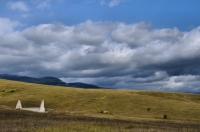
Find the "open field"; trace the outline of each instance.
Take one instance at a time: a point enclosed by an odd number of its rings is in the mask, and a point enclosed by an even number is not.
[[[200,130],[200,125],[197,123],[180,123],[164,121],[132,120],[109,119],[107,118],[99,118],[84,116],[77,116],[66,114],[61,113],[59,114],[52,113],[44,114],[28,112],[29,111],[0,110],[0,131],[5,132],[12,132],[27,131],[46,132],[50,131],[55,132],[65,132],[63,131],[70,132],[128,132],[137,131],[144,132],[142,131],[153,132],[166,132],[189,131],[194,132]]]
[[[100,89],[96,90],[90,89],[66,88],[33,84],[18,82],[4,80],[0,80],[0,131],[36,131],[40,132],[51,131],[74,131],[95,132],[101,131],[105,132],[116,131],[124,132],[135,131],[178,131],[200,131],[200,95],[179,93],[156,92],[148,91],[115,90],[109,89]],[[24,111],[13,110],[16,104],[20,98],[23,107],[38,107],[43,98],[45,101],[45,107],[54,109],[53,111],[43,114]],[[167,115],[167,119],[160,119],[165,114]],[[109,111],[107,113],[103,114],[101,110]]]

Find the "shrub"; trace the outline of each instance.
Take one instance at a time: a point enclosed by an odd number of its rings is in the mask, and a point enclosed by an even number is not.
[[[13,89],[12,89],[8,92],[13,93],[17,91],[19,90]]]

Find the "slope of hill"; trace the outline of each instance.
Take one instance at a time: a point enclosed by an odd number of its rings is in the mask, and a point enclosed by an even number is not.
[[[72,131],[70,132],[85,131],[89,132],[100,131],[108,132],[115,131],[127,132],[134,131],[162,131],[166,132],[177,131],[198,131],[200,128],[200,95],[193,94],[158,92],[146,91],[139,91],[104,89],[83,89],[67,87],[44,85],[12,81],[0,79],[0,122],[1,126],[0,131],[38,131],[42,132],[49,131],[55,132],[62,131]],[[54,110],[46,114],[34,113],[27,111],[22,111],[14,110],[17,102],[20,98],[23,107],[38,107],[42,99],[45,99],[45,108],[53,108]],[[167,115],[167,119],[161,119],[162,115]]]
[[[17,81],[24,82],[33,83],[47,85],[62,86],[72,87],[83,88],[101,88],[95,85],[83,83],[66,83],[59,79],[54,77],[48,77],[36,78],[24,76],[13,75],[3,74],[4,75],[0,75],[0,78],[3,79]]]
[[[45,107],[53,108],[55,113],[59,112],[79,114],[98,117],[106,117],[110,118],[113,117],[118,118],[133,119],[147,119],[160,120],[160,117],[166,113],[168,120],[175,120],[196,121],[200,122],[200,95],[195,94],[175,93],[145,91],[111,90],[113,89],[84,89],[55,86],[51,86],[35,84],[3,80],[0,79],[0,109],[14,109],[18,99],[22,100],[21,101],[23,106],[30,107],[37,107],[41,100],[44,99],[45,101]],[[102,109],[103,110],[107,111],[106,115],[101,113]]]

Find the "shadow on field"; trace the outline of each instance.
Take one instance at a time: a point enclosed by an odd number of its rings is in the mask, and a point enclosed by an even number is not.
[[[196,131],[200,130],[200,124],[196,123],[185,124],[183,123],[174,123],[163,120],[162,122],[152,121],[130,121],[115,119],[100,118],[90,117],[83,116],[69,115],[62,113],[58,114],[52,113],[45,113],[45,114],[29,112],[30,111],[10,110],[0,110],[0,131],[3,132],[7,132],[30,131],[39,131],[37,132],[53,131],[57,132],[59,131],[78,132],[76,131],[84,132],[88,132],[92,131],[101,132],[101,131],[106,132],[118,132],[118,131],[122,132],[139,131],[139,130],[151,132],[155,131],[171,131],[169,132],[175,131],[173,132],[180,131]]]

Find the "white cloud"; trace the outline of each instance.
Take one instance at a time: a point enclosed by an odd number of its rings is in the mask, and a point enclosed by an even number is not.
[[[103,5],[105,5],[106,4],[105,0],[100,0],[100,4]]]
[[[103,5],[108,5],[109,7],[113,7],[118,5],[122,2],[125,2],[129,0],[109,0],[108,2],[105,0],[100,0],[100,4]]]
[[[61,78],[67,81],[79,81],[97,84],[100,86],[122,88],[159,90],[178,91],[192,91],[198,92],[200,86],[199,79],[200,72],[199,68],[200,64],[198,60],[200,55],[200,27],[199,27],[187,32],[182,32],[175,28],[171,29],[152,29],[151,25],[144,23],[128,24],[113,22],[96,22],[88,21],[76,25],[68,26],[60,23],[42,24],[30,27],[21,31],[15,32],[13,29],[21,23],[5,18],[0,18],[0,74],[6,73],[17,74],[21,74],[31,76],[53,76]]]
[[[49,1],[44,1],[40,3],[39,4],[37,7],[39,9],[50,8],[51,5]]]
[[[7,4],[9,7],[10,8],[13,10],[27,11],[29,11],[29,7],[27,6],[25,2],[21,1],[17,1],[19,2],[8,2]]]
[[[109,6],[112,7],[117,5],[123,0],[112,0],[111,2],[110,0]]]
[[[170,78],[169,81],[168,80],[165,86],[163,86],[167,89],[170,89],[174,91],[175,91],[179,88],[184,86],[184,83],[182,82],[177,82],[173,81],[178,77],[174,76]]]
[[[11,21],[10,19],[6,18],[0,18],[0,35],[5,33],[12,32],[13,31],[15,27],[19,26],[21,24],[17,21]]]
[[[112,32],[112,39],[120,43],[125,43],[129,44],[130,47],[137,47],[144,46],[151,43],[151,42],[159,40],[164,41],[170,42],[173,41],[173,42],[177,40],[182,34],[177,28],[171,29],[158,29],[160,30],[153,29],[151,28],[151,24],[147,24],[143,22],[139,23],[127,25],[123,23],[119,24],[117,28]]]

